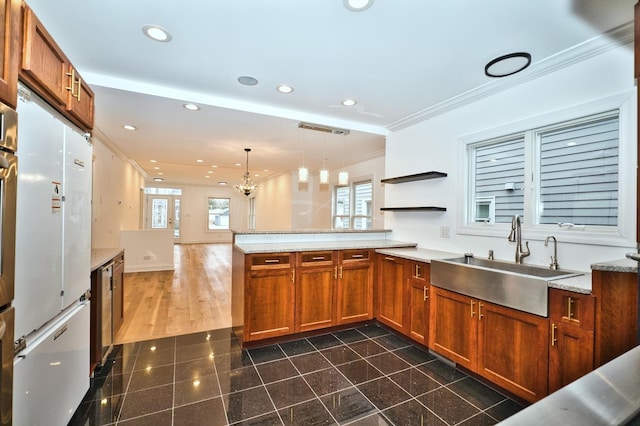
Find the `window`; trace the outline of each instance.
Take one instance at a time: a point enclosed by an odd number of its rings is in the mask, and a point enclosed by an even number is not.
[[[543,125],[513,134],[479,141],[467,142],[468,192],[465,227],[469,229],[481,229],[482,224],[509,224],[514,214],[520,215],[529,228],[559,226],[564,230],[578,230],[596,232],[617,232],[620,224],[619,216],[621,143],[620,110],[616,109],[607,112],[590,115],[549,125]]]
[[[349,186],[338,186],[334,188],[334,219],[333,221],[335,229],[370,229],[372,226],[372,201],[373,189],[372,180],[353,183]]]
[[[144,194],[151,195],[174,195],[178,196],[182,195],[182,190],[178,188],[169,188],[149,187],[145,187],[144,190]]]
[[[216,198],[208,197],[208,230],[229,230],[229,220],[230,198]]]

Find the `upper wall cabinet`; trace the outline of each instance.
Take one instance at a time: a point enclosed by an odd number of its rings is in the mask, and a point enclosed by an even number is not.
[[[20,0],[0,0],[0,23],[1,27],[0,36],[0,44],[2,47],[2,55],[0,55],[0,101],[16,109],[17,101],[17,90],[18,72],[20,56]]]
[[[77,71],[29,7],[25,5],[23,11],[23,43],[20,79],[60,112],[85,131],[89,131],[93,128],[94,110],[93,112],[94,95],[91,89],[82,79]]]

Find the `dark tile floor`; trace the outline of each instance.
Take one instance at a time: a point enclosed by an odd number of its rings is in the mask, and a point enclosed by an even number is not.
[[[72,419],[71,425],[224,425],[233,424],[262,425],[310,425],[323,424],[384,425],[492,425],[522,409],[521,405],[443,362],[384,328],[372,324],[334,333],[243,351],[229,329],[116,346],[112,363],[92,380],[92,387]]]

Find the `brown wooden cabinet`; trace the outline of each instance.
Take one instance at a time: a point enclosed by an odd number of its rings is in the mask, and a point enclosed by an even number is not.
[[[421,262],[410,261],[408,264],[410,292],[409,295],[408,314],[406,315],[408,319],[408,336],[414,340],[422,344],[427,345],[428,341],[429,308],[430,274],[430,264]]]
[[[345,250],[338,252],[337,291],[336,309],[337,321],[339,325],[368,320],[374,318],[373,303],[374,273],[373,256],[373,250],[364,249],[362,250]]]
[[[295,288],[295,304],[296,308],[295,319],[295,331],[300,332],[329,327],[336,324],[335,308],[336,284],[338,267],[336,263],[337,258],[332,251],[323,251],[321,252],[308,252],[298,253],[297,270],[297,276]]]
[[[429,347],[462,366],[481,375],[518,396],[532,402],[540,399],[547,394],[548,355],[547,351],[548,319],[497,305],[432,286],[431,288]]]
[[[377,317],[380,322],[400,332],[405,333],[405,320],[404,316],[406,311],[405,304],[407,297],[405,297],[405,289],[406,275],[405,270],[407,262],[403,259],[386,255],[378,255],[378,295]]]
[[[20,0],[2,0],[0,3],[0,45],[2,48],[2,52],[0,56],[0,100],[15,109],[17,105],[17,88],[20,53],[20,35],[21,31],[20,24]]]
[[[549,296],[550,335],[549,352],[549,392],[553,392],[593,370],[594,366],[594,353],[595,299],[592,295],[575,293],[557,289],[549,289]]]
[[[84,82],[76,69],[30,8],[26,4],[23,8],[23,23],[22,56],[20,75],[20,79],[50,104],[77,125],[84,131],[89,131],[93,128],[94,112],[94,95],[90,87]]]
[[[275,253],[273,254],[255,254],[247,256],[244,295],[244,324],[243,341],[251,341],[291,334],[294,330],[294,293],[295,271],[293,267],[294,253]]]

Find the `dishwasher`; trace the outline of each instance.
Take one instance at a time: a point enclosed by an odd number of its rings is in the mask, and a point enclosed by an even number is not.
[[[102,348],[100,365],[104,365],[109,354],[113,347],[113,306],[112,292],[113,280],[114,262],[110,262],[101,267],[100,274],[100,316],[101,344]]]

